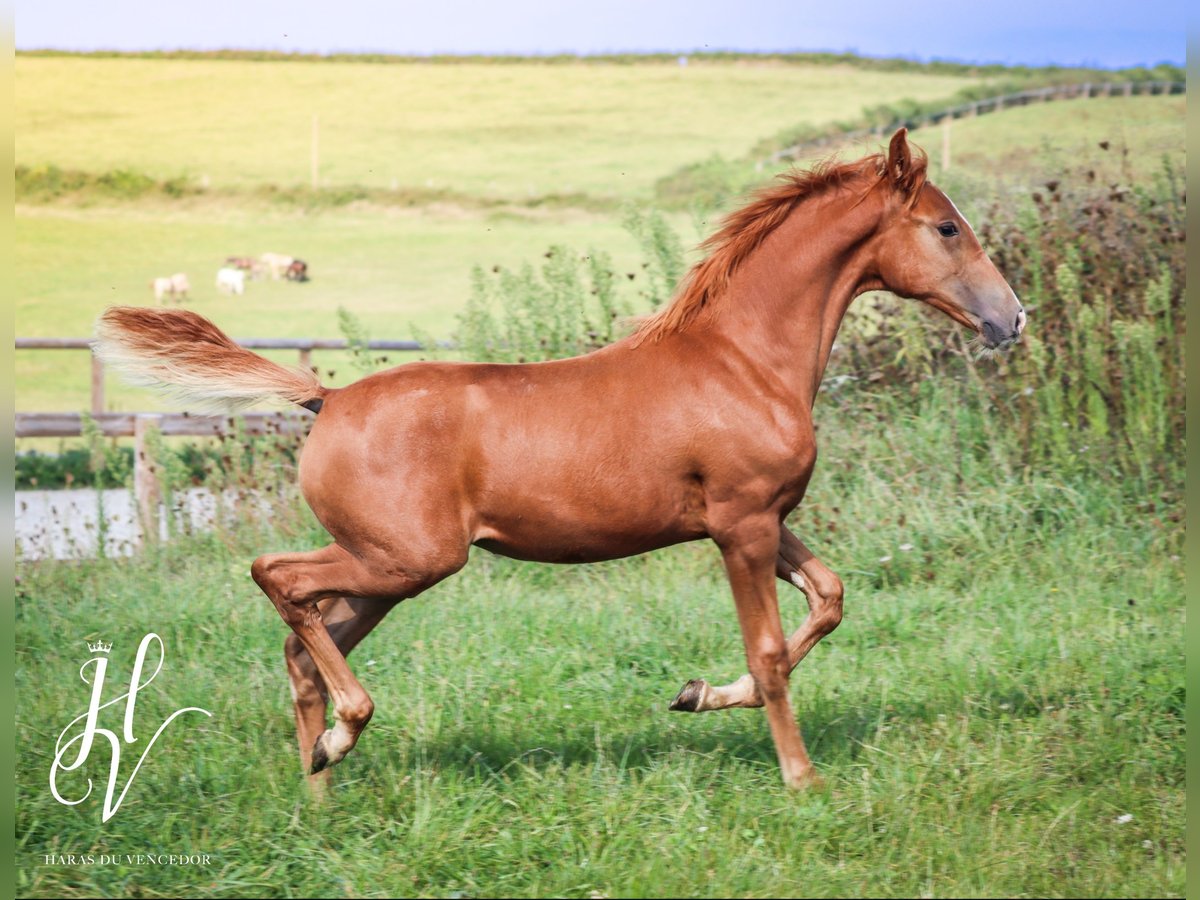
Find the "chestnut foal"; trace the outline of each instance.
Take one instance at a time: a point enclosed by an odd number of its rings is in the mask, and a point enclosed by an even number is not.
[[[341,389],[323,388],[311,371],[286,369],[237,346],[203,317],[181,310],[111,307],[98,321],[96,351],[108,362],[145,382],[164,384],[187,399],[233,407],[279,397],[317,412],[298,470],[302,493],[334,542],[313,552],[264,555],[250,572],[292,630],[285,647],[303,765],[314,776],[346,757],[373,713],[373,702],[347,666],[346,655],[396,605],[461,569],[472,544],[515,558],[558,563],[610,560],[700,538],[712,538],[722,555],[737,609],[749,673],[726,687],[690,680],[670,706],[684,712],[764,705],[785,783],[796,788],[817,780],[788,698],[789,672],[842,618],[842,583],[782,522],[803,498],[817,456],[811,411],[843,315],[855,296],[873,289],[925,301],[979,334],[989,347],[1006,347],[1018,339],[1026,320],[1021,305],[951,201],[926,179],[926,159],[912,154],[903,128],[890,141],[888,153],[787,176],[731,216],[706,244],[710,255],[691,269],[673,302],[624,340],[579,358],[520,365],[418,362],[375,374]],[[796,585],[806,596],[810,612],[798,631],[784,639],[774,578]],[[326,729],[327,700],[333,702],[334,727]]]

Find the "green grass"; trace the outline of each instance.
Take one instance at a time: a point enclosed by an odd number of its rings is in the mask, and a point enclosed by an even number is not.
[[[97,171],[129,169],[156,177],[207,177],[214,186],[292,185],[310,182],[311,116],[319,115],[322,183],[442,188],[515,198],[573,192],[622,197],[641,196],[663,172],[710,153],[739,154],[761,137],[799,121],[828,122],[870,103],[949,96],[978,77],[871,71],[852,66],[716,63],[575,64],[550,67],[526,64],[380,65],[350,63],[51,58],[20,57],[16,62],[16,162]]]
[[[1031,161],[1048,174],[1088,166],[1095,169],[1099,178],[1124,185],[1156,173],[1165,155],[1182,169],[1186,156],[1185,134],[1186,96],[1168,96],[1099,98],[1025,106],[951,123],[951,168],[979,174],[1028,173]],[[911,139],[925,147],[936,167],[941,168],[942,126],[933,126],[914,131]],[[1100,149],[1100,142],[1108,142],[1109,150]]]
[[[1004,109],[1000,112],[952,121],[950,170],[944,170],[944,133],[941,125],[916,129],[909,135],[912,143],[928,152],[932,176],[960,202],[988,198],[1011,202],[1012,196],[1050,179],[1060,180],[1067,170],[1082,178],[1089,170],[1097,184],[1128,186],[1159,174],[1164,157],[1181,171],[1186,157],[1184,131],[1186,100],[1180,96],[1139,96],[1060,101]],[[655,185],[656,200],[670,208],[693,208],[697,203],[722,210],[737,207],[745,192],[777,173],[813,165],[833,155],[846,160],[881,151],[887,136],[862,138],[808,149],[798,160],[765,165],[766,151],[730,158],[712,155],[665,174]]]
[[[21,565],[17,624],[18,860],[21,896],[444,896],[458,891],[467,896],[1182,896],[1184,886],[1182,530],[1133,511],[1116,485],[996,468],[992,453],[945,438],[956,407],[951,397],[903,419],[883,404],[872,425],[858,396],[843,409],[822,403],[823,463],[794,527],[847,582],[847,619],[796,671],[791,690],[804,735],[829,789],[799,796],[784,792],[761,711],[671,715],[665,705],[687,678],[731,679],[745,670],[735,617],[714,547],[698,543],[611,565],[559,568],[516,563],[477,552],[465,571],[395,611],[350,659],[378,708],[356,751],[334,770],[335,789],[322,809],[304,799],[281,652],[285,628],[245,573],[256,553],[318,545],[319,529],[302,524],[194,539],[128,562]],[[85,636],[115,640],[114,663],[127,672],[136,642],[151,627],[167,641],[167,667],[139,707],[139,721],[156,721],[185,704],[205,707],[214,719],[175,726],[147,764],[117,815],[102,827],[93,800],[68,810],[50,798],[45,784],[56,734],[85,699],[76,671]],[[44,853],[134,852],[211,852],[210,868],[46,867]],[[784,619],[793,628],[803,614],[800,594],[780,585]]]

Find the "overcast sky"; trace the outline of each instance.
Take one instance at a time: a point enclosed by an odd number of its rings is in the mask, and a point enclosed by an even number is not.
[[[234,48],[313,52],[380,51],[398,53],[527,54],[716,49],[853,51],[869,55],[979,62],[1085,64],[1114,67],[1162,62],[1184,63],[1187,17],[1183,0],[1012,0],[1003,3],[974,0],[825,0],[588,0],[584,3],[539,0],[207,0],[18,0],[15,11],[16,45],[19,49],[205,49]]]

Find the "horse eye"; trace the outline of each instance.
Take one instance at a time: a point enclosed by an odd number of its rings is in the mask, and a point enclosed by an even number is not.
[[[957,226],[952,222],[945,222],[938,226],[938,230],[941,235],[948,238],[958,235],[959,232]]]

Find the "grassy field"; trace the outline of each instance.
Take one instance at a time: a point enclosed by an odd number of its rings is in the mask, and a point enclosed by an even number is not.
[[[150,279],[181,270],[191,275],[193,306],[238,336],[335,337],[338,305],[353,311],[377,338],[410,337],[410,322],[439,338],[449,337],[468,294],[472,265],[517,267],[555,243],[607,250],[621,270],[638,271],[634,242],[621,227],[620,203],[644,203],[657,176],[706,153],[740,154],[760,136],[799,121],[828,122],[871,100],[944,97],[981,79],[955,75],[871,71],[849,66],[738,63],[565,65],[285,63],[21,57],[17,63],[17,163],[98,172],[124,169],[160,178],[187,176],[220,189],[288,188],[308,181],[312,113],[320,115],[322,184],[448,190],[462,202],[379,208],[368,205],[320,212],[272,206],[260,194],[132,203],[86,197],[65,203],[22,205],[17,224],[17,332],[23,336],[87,336],[99,311],[114,303],[150,303]],[[77,411],[89,402],[86,355],[22,352],[17,360],[17,409]],[[270,249],[307,259],[314,280],[309,285],[250,284],[249,303],[219,297],[212,278],[226,255],[259,255]],[[113,410],[156,408],[153,400],[110,379],[106,395]],[[576,206],[530,207],[530,198],[542,195],[581,195]],[[336,385],[350,376],[342,357],[318,358]],[[673,222],[689,244],[705,236],[682,214]],[[499,198],[503,208],[477,206]]]
[[[355,313],[377,338],[410,338],[412,323],[441,339],[449,336],[469,294],[472,265],[515,267],[540,258],[549,245],[562,242],[582,252],[593,246],[610,252],[622,273],[640,271],[636,242],[621,226],[619,215],[601,216],[583,212],[561,212],[552,216],[462,213],[452,209],[399,212],[339,211],[313,217],[266,211],[258,214],[233,209],[178,211],[167,220],[143,209],[65,210],[31,207],[24,211],[18,224],[18,270],[17,333],[23,336],[89,336],[94,320],[105,307],[118,303],[153,303],[148,277],[178,271],[193,273],[191,308],[211,318],[236,337],[338,337],[337,310],[341,305]],[[18,356],[17,408],[24,410],[76,410],[88,404],[88,362],[86,353],[23,352]],[[310,283],[249,282],[244,300],[220,295],[209,276],[230,253],[256,255],[275,246],[310,261]],[[108,385],[114,409],[146,408],[147,392],[125,390],[114,377]],[[318,355],[317,363],[342,371],[330,383],[345,381],[351,373],[332,355]],[[686,217],[673,218],[681,233],[698,240]],[[63,247],[72,247],[70,265],[60,262]],[[626,280],[625,291],[635,298],[638,282]]]
[[[1027,173],[1032,158],[1048,172],[1085,166],[1098,167],[1097,177],[1125,183],[1156,173],[1164,156],[1183,169],[1186,151],[1183,127],[1186,115],[1186,97],[1178,96],[1118,97],[1019,107],[996,114],[958,120],[952,124],[952,169],[960,168],[981,173]],[[933,162],[940,167],[942,142],[941,125],[915,130],[911,138],[926,147]],[[1098,147],[1101,141],[1109,143],[1107,151]]]
[[[298,770],[281,650],[285,627],[245,574],[256,553],[320,544],[321,530],[285,515],[257,533],[253,524],[129,562],[22,566],[17,625],[19,893],[23,896],[449,896],[1180,896],[1184,883],[1182,530],[1130,512],[1114,483],[1007,471],[984,446],[974,452],[945,437],[963,407],[947,396],[909,419],[881,405],[877,419],[828,403],[822,415],[823,464],[795,527],[847,582],[847,620],[796,670],[792,694],[806,739],[829,789],[799,797],[783,793],[766,722],[759,710],[686,716],[665,708],[688,677],[734,678],[744,670],[734,612],[714,547],[701,543],[608,565],[560,568],[513,563],[478,551],[466,571],[396,610],[350,659],[378,706],[358,749],[334,773],[335,789],[323,809],[307,803]],[[102,827],[93,801],[68,811],[45,791],[55,734],[85,700],[76,672],[85,635],[115,640],[114,661],[127,674],[135,645],[151,624],[167,644],[167,664],[138,719],[156,722],[184,704],[207,708],[214,719],[172,727],[114,818]],[[211,852],[207,868],[62,867],[41,864],[44,853],[134,851]],[[798,625],[804,603],[797,592],[780,587],[786,623]]]
[[[806,66],[775,64],[580,64],[549,67],[534,65],[375,65],[324,63],[54,59],[21,57],[16,64],[16,162],[97,171],[125,168],[160,177],[207,176],[215,187],[309,183],[311,118],[319,115],[322,183],[451,188],[469,193],[513,197],[573,192],[622,197],[643,195],[657,177],[677,166],[712,153],[741,154],[757,139],[799,121],[829,122],[857,112],[866,102],[941,98],[979,80],[959,76],[870,72],[850,66]]]

